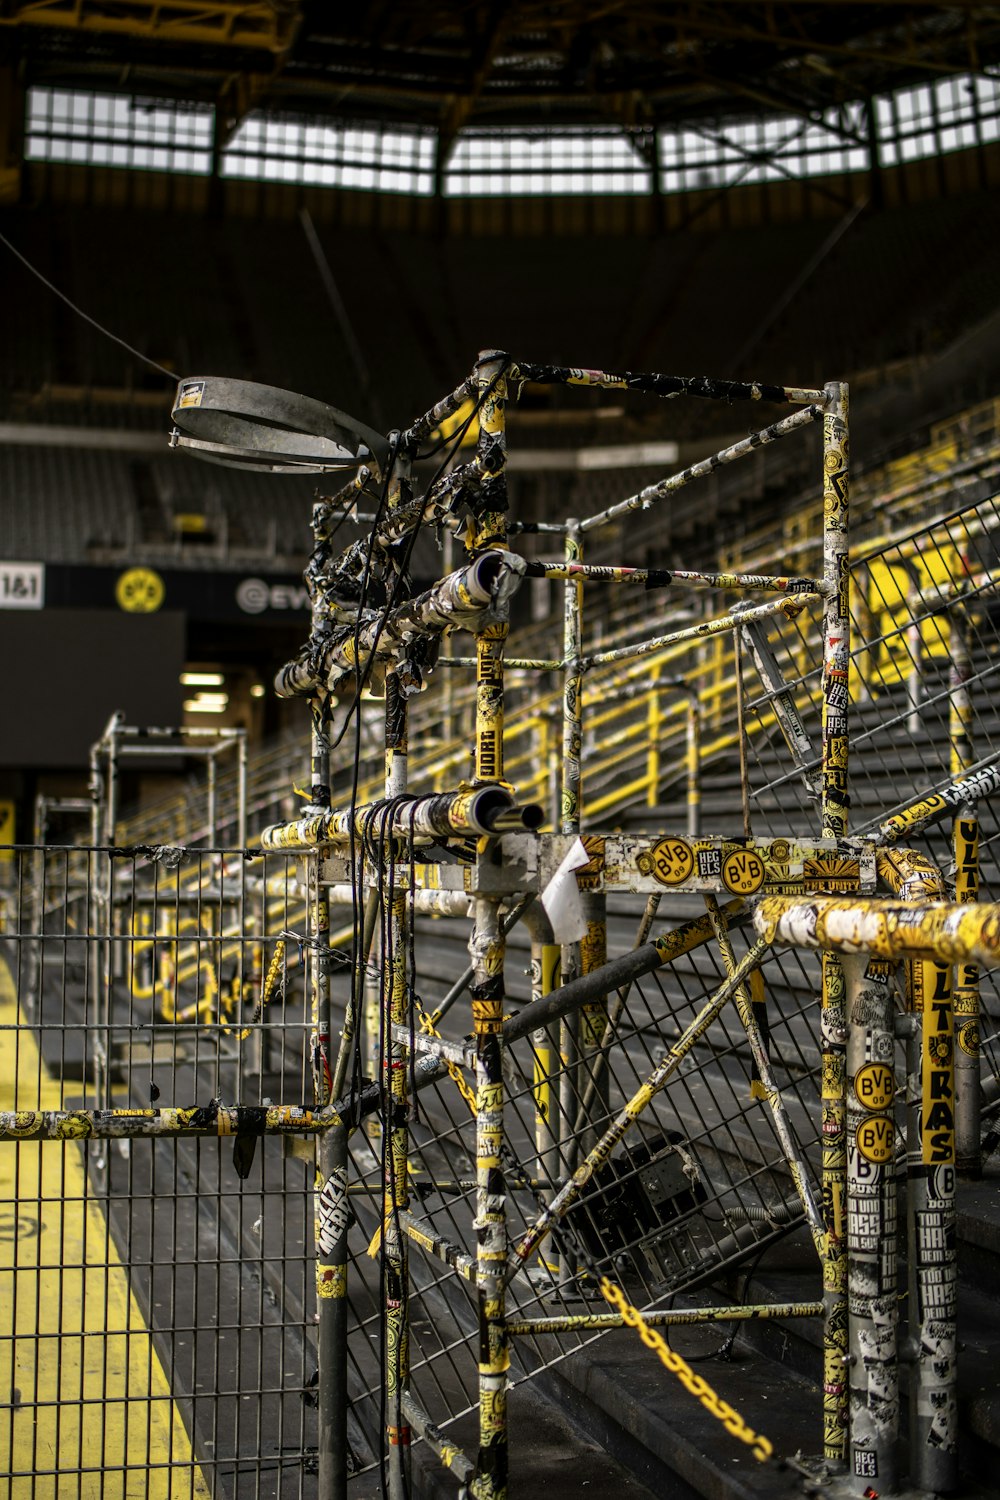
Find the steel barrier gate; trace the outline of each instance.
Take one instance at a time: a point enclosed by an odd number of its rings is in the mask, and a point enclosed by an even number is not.
[[[954,1161],[975,1172],[978,1148],[977,968],[997,964],[996,909],[976,904],[976,803],[1000,787],[1000,769],[956,760],[954,780],[860,836],[848,835],[849,604],[846,388],[807,390],[529,366],[489,352],[457,390],[404,433],[347,435],[341,413],[239,382],[180,382],[176,418],[200,417],[188,445],[272,468],[366,460],[348,487],[313,510],[312,636],[276,686],[312,703],[312,781],[302,816],[261,834],[261,855],[184,848],[24,850],[20,881],[6,890],[3,940],[12,976],[0,998],[18,1045],[0,1128],[13,1202],[38,1206],[32,1253],[13,1252],[14,1313],[2,1339],[16,1375],[4,1459],[25,1496],[61,1475],[119,1474],[123,1492],[345,1496],[349,1472],[378,1466],[393,1500],[408,1493],[411,1441],[421,1438],[474,1497],[507,1493],[507,1389],[615,1327],[636,1326],[666,1368],[762,1463],[773,1455],[754,1413],[734,1411],[656,1329],[749,1317],[822,1317],[825,1350],[819,1479],[834,1493],[897,1490],[898,1332],[894,1260],[897,1166],[908,1163],[917,1364],[909,1480],[931,1490],[955,1484]],[[800,787],[818,803],[819,832],[754,835],[746,790],[740,832],[648,835],[582,832],[582,677],[599,664],[725,633],[753,668]],[[527,381],[794,404],[800,409],[732,448],[579,524],[566,523],[566,562],[539,565],[510,551],[504,478],[506,405]],[[817,579],[590,567],[581,560],[585,532],[664,498],[704,472],[821,422],[824,562]],[[563,580],[566,622],[561,656],[507,664],[564,674],[560,828],[546,833],[544,809],[518,801],[504,774],[504,648],[511,594],[530,575]],[[434,667],[443,631],[472,633],[477,687],[471,777],[452,791],[417,795],[407,789],[407,701]],[[632,646],[583,656],[581,590],[597,581],[661,590],[682,584],[776,595]],[[666,1309],[659,1304],[748,1259],[803,1222],[821,1263],[815,1299],[795,1305]],[[334,695],[359,708],[362,689],[385,696],[385,797],[332,806]],[[408,598],[406,562],[422,525],[449,529],[466,545],[467,561],[420,597]],[[446,418],[479,423],[475,457],[440,474],[414,499],[410,465]],[[819,745],[810,740],[795,626],[812,618],[821,642]],[[940,870],[907,842],[942,820],[955,823],[959,902],[949,904]],[[444,917],[472,919],[468,968],[415,964]],[[43,1350],[104,1342],[101,1387],[64,1359],[52,1395]],[[333,533],[365,491],[376,498],[367,538],[335,553]],[[895,1032],[907,1045],[909,1119],[896,1118]],[[75,1228],[46,1239],[47,1203],[73,1204]],[[960,658],[952,691],[957,746],[968,723]],[[961,1058],[954,1068],[951,970],[958,963]],[[746,757],[747,698],[737,682],[737,750]],[[513,951],[530,961],[530,992],[507,976]],[[968,578],[938,607],[959,610]],[[64,1321],[74,1296],[83,1311],[79,1330]],[[472,1028],[458,1018],[468,988]]]

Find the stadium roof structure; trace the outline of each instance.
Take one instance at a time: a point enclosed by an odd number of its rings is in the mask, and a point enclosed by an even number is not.
[[[692,120],[767,114],[812,118],[841,103],[961,73],[992,71],[1000,62],[1000,8],[963,0],[950,4],[906,3],[856,4],[844,0],[756,3],[698,0],[669,5],[650,0],[521,0],[443,5],[432,0],[379,0],[350,6],[279,0],[0,0],[0,67],[13,67],[21,87],[100,88],[211,102],[218,106],[225,143],[252,109],[331,118],[408,123],[434,128],[445,152],[462,129],[590,125],[619,126],[634,131]]]

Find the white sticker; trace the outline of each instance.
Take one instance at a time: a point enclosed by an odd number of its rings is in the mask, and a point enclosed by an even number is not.
[[[554,943],[560,945],[576,942],[585,936],[587,928],[580,891],[574,872],[588,863],[590,858],[581,839],[576,838],[540,898],[551,923]]]
[[[320,1192],[318,1203],[318,1249],[323,1257],[330,1256],[347,1227],[349,1214],[347,1194],[347,1171],[341,1168],[334,1170]]]
[[[36,562],[1,562],[0,567],[0,609],[40,609],[44,607],[45,564]]]

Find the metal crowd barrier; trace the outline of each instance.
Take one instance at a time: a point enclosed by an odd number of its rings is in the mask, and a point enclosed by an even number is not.
[[[80,1400],[125,1414],[100,1430],[109,1468],[183,1480],[191,1494],[346,1496],[348,1475],[376,1467],[392,1500],[414,1491],[413,1444],[422,1440],[472,1497],[503,1500],[508,1474],[507,1392],[617,1327],[637,1328],[653,1354],[758,1462],[775,1459],[758,1412],[734,1410],[657,1331],[680,1322],[820,1318],[825,1365],[817,1413],[818,1482],[890,1495],[904,1482],[944,1491],[956,1482],[954,1197],[956,1170],[979,1170],[979,972],[996,964],[996,909],[978,903],[977,806],[1000,787],[997,755],[972,752],[968,635],[952,630],[948,778],[864,831],[850,832],[851,574],[848,557],[847,392],[534,366],[488,351],[456,392],[367,458],[350,484],[314,507],[310,639],[277,678],[277,691],[309,701],[313,733],[309,799],[297,818],[263,830],[259,854],[158,847],[31,852],[2,932],[20,979],[3,1001],[26,1063],[0,1122],[0,1150],[29,1172],[61,1148],[64,1194],[85,1207],[105,1289],[122,1262],[132,1268],[122,1312],[105,1290],[103,1391]],[[791,405],[798,410],[723,452],[582,522],[565,522],[565,561],[545,564],[512,551],[505,484],[506,408],[527,381]],[[677,830],[597,831],[587,823],[584,681],[591,670],[717,636],[733,642],[739,826],[711,834],[696,815],[697,787]],[[587,566],[585,535],[773,442],[819,426],[824,510],[822,565],[814,578]],[[506,781],[504,701],[509,600],[525,576],[553,577],[565,587],[561,653],[515,664],[562,675],[562,750],[558,825]],[[410,790],[408,704],[437,666],[443,633],[471,633],[476,680],[472,779],[449,787]],[[736,594],[719,614],[606,651],[584,649],[582,593],[601,584],[642,588],[658,599],[680,584]],[[791,1305],[697,1306],[697,1290],[801,1225],[817,1253],[816,1295]],[[10,1463],[27,1484],[59,1467],[63,1396],[47,1396],[40,1317],[23,1334],[16,1316],[4,1342],[36,1366],[10,1417]],[[920,1344],[908,1475],[895,1472],[900,1331],[894,1256],[897,1171],[907,1160],[912,1335]],[[384,796],[333,805],[333,781],[360,783],[359,757],[333,731],[335,699],[359,717],[362,693],[385,700]],[[407,559],[422,526],[451,531],[467,559],[419,598],[408,597]],[[457,447],[417,497],[411,468],[446,417],[479,426],[474,457],[459,464]],[[752,762],[766,736],[789,768],[757,788],[788,787],[789,820],[754,807]],[[957,889],[911,841],[941,825],[953,829]],[[111,1334],[140,1351],[147,1385],[112,1386]],[[364,495],[374,505],[365,539],[335,553],[333,531]],[[53,1404],[56,1446],[26,1448],[19,1412],[32,1411],[35,1432]],[[36,1315],[67,1268],[30,1263]],[[967,609],[972,573],[945,590],[927,620]],[[455,918],[471,922],[467,966],[440,933]],[[896,1038],[907,1048],[908,1115],[897,1110]],[[67,1095],[70,1038],[83,1037],[79,1092]],[[94,1448],[84,1423],[75,1449],[81,1474]],[[211,393],[205,382],[181,382],[182,405]],[[282,464],[304,440],[281,428]],[[29,1196],[42,1213],[52,1184],[40,1180]],[[145,1433],[145,1457],[128,1447],[137,1427]]]

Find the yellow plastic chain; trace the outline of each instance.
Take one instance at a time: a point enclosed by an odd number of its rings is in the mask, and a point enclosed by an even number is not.
[[[467,1082],[458,1064],[451,1060],[443,1059],[449,1074],[473,1115],[475,1115],[477,1108],[475,1092]],[[424,1034],[440,1038],[440,1033],[436,1028],[429,1014],[421,1008],[420,1013],[420,1020],[421,1030]]]
[[[241,1042],[249,1037],[254,1025],[259,1022],[277,986],[283,963],[286,945],[284,939],[278,939],[265,979],[260,1000],[255,1010],[250,1024],[236,1034],[237,1040]],[[222,1030],[228,1035],[233,1035],[232,1028],[223,1023]]]
[[[731,1435],[751,1448],[755,1457],[763,1463],[773,1455],[773,1446],[769,1440],[750,1429],[736,1410],[720,1398],[703,1377],[695,1373],[683,1358],[667,1344],[658,1331],[648,1326],[640,1312],[627,1301],[622,1290],[605,1276],[601,1278],[600,1289],[604,1297],[621,1315],[626,1326],[637,1329],[645,1346],[656,1352],[662,1364],[672,1373],[676,1375],[689,1393],[697,1398],[710,1414],[717,1418]]]

